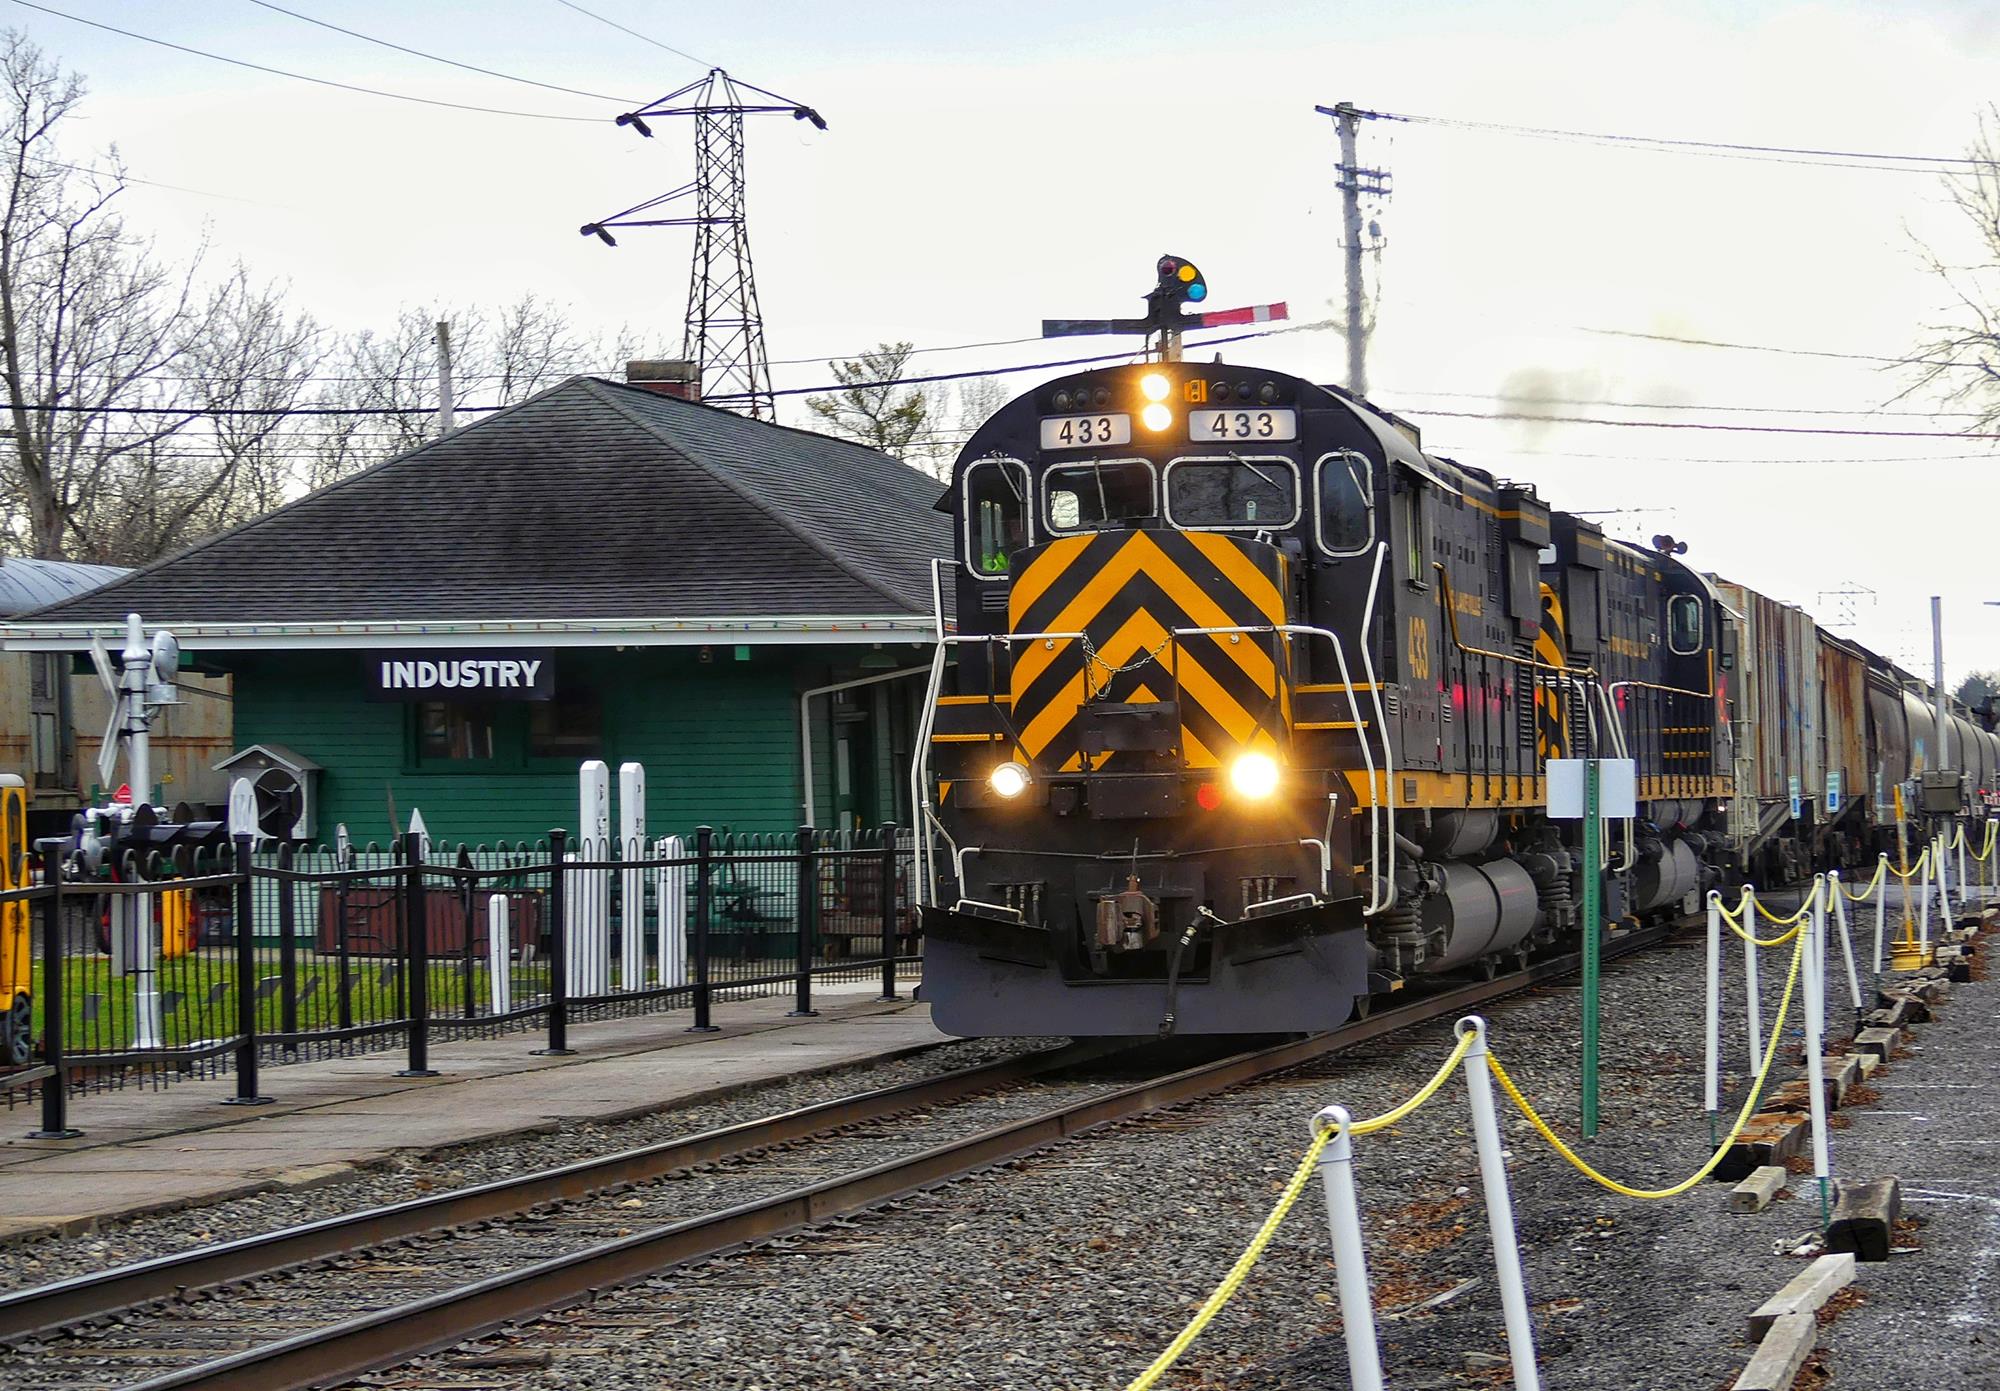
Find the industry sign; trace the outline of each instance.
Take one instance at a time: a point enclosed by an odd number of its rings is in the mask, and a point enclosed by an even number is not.
[[[370,697],[378,700],[431,701],[548,701],[554,696],[553,664],[550,650],[443,650],[397,650],[368,654],[363,667],[364,684]]]

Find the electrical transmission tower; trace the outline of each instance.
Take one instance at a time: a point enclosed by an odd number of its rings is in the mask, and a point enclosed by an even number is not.
[[[725,403],[759,419],[775,419],[775,406],[747,230],[744,116],[782,111],[825,131],[826,123],[815,109],[734,79],[722,69],[712,69],[706,76],[615,120],[650,139],[649,118],[693,116],[695,129],[695,171],[693,181],[579,230],[615,247],[610,228],[688,226],[696,230],[686,306],[682,355],[696,366],[704,399]],[[693,216],[653,216],[655,212],[692,198]]]

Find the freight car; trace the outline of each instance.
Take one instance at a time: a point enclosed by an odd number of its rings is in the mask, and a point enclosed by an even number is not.
[[[1931,717],[1889,663],[1820,632],[1805,613],[1693,571],[1674,555],[1609,538],[1590,520],[1552,510],[1531,487],[1425,453],[1406,422],[1336,389],[1253,367],[1163,362],[1083,372],[1042,385],[1005,406],[967,442],[940,506],[957,516],[958,548],[948,573],[958,623],[937,654],[911,791],[922,821],[926,988],[939,1027],[958,1034],[1257,1033],[1331,1028],[1413,978],[1449,972],[1495,973],[1577,940],[1583,875],[1603,874],[1609,917],[1641,919],[1691,909],[1707,886],[1775,865],[1789,872],[1869,855],[1882,834],[1884,794],[1923,768]],[[1628,757],[1636,761],[1638,817],[1616,827],[1606,864],[1583,865],[1574,826],[1545,816],[1547,761],[1562,756]],[[2000,762],[1994,736],[1961,720],[1953,745],[1980,776]]]

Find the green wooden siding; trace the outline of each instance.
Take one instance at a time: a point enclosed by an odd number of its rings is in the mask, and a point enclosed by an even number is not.
[[[760,832],[793,829],[801,819],[799,692],[858,673],[828,660],[853,661],[858,653],[761,646],[740,662],[730,647],[715,647],[706,663],[690,648],[556,649],[557,681],[585,682],[602,700],[603,751],[614,777],[621,761],[640,761],[647,770],[650,833],[689,832],[700,823]],[[345,823],[356,842],[388,841],[391,798],[400,822],[417,806],[437,839],[475,843],[539,838],[552,828],[575,829],[578,787],[574,761],[500,771],[438,770],[412,762],[409,705],[365,699],[358,652],[231,654],[226,664],[235,672],[235,742],[238,749],[257,743],[280,743],[321,764],[319,838],[331,841],[336,824]],[[829,701],[813,702],[817,796],[822,824],[832,824],[830,753],[834,742]],[[870,768],[881,817],[894,814],[908,765],[892,766],[882,733]]]

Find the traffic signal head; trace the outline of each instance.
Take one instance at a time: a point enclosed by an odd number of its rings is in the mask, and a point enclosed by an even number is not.
[[[1199,303],[1206,299],[1207,289],[1205,281],[1195,264],[1183,258],[1168,255],[1161,257],[1158,263],[1158,284],[1156,292],[1170,304]]]

